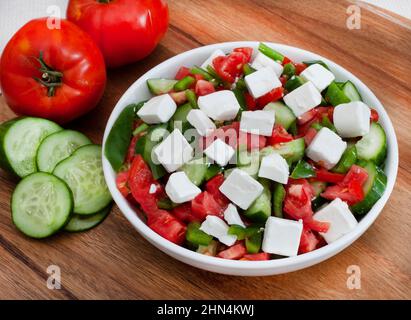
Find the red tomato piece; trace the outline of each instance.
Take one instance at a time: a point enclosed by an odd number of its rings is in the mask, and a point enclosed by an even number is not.
[[[320,181],[336,184],[344,180],[345,176],[344,174],[330,172],[323,168],[319,169],[315,169],[316,175],[314,179]]]
[[[304,225],[310,229],[311,230],[318,232],[323,232],[323,233],[327,232],[330,226],[331,225],[327,222],[324,222],[316,220],[315,220],[312,218],[304,220]]]
[[[296,220],[303,219],[311,219],[313,213],[311,205],[311,199],[313,195],[313,190],[311,186],[306,179],[300,179],[298,180],[291,180],[289,184],[286,189],[286,196],[284,202],[284,211],[292,218]]]
[[[127,153],[125,162],[129,164],[133,161],[135,154],[135,146],[139,138],[138,134],[137,136],[133,136],[130,142]]]
[[[279,78],[282,85],[284,87],[288,79],[287,76],[284,75]]]
[[[175,76],[176,81],[177,80],[180,80],[190,75],[190,69],[184,66],[183,66],[181,67],[180,67]]]
[[[368,172],[363,168],[357,165],[352,165],[350,169],[345,176],[343,183],[348,185],[351,182],[355,182],[360,184],[361,186],[365,183],[368,178]]]
[[[219,189],[219,188],[223,183],[225,179],[223,174],[218,174],[207,182],[205,187],[208,192],[213,195],[215,199],[221,206],[225,208],[229,203],[230,202],[228,198],[224,196]]]
[[[221,206],[214,197],[214,196],[207,191],[204,191],[197,196],[191,201],[191,205],[192,211],[195,217],[200,221],[204,221],[207,215],[214,215],[218,216],[222,218],[225,207]]]
[[[222,80],[227,81],[225,82],[233,83],[237,77],[241,74],[244,64],[247,63],[247,57],[244,53],[240,52],[233,52],[227,56],[221,56],[214,58],[213,62],[213,66],[216,72]]]
[[[296,75],[298,75],[308,67],[306,64],[302,63],[294,63],[294,64],[296,71]]]
[[[235,52],[243,53],[245,57],[245,63],[251,62],[250,61],[252,56],[253,50],[251,47],[243,47],[239,48],[236,48],[232,51]]]
[[[178,219],[183,222],[188,223],[200,220],[194,215],[192,210],[191,203],[187,202],[172,209],[172,214]]]
[[[268,103],[277,101],[283,97],[284,93],[284,88],[282,87],[277,87],[279,88],[275,88],[266,94],[261,97],[257,99],[257,103],[258,109],[261,109],[267,105]]]
[[[181,91],[179,92],[170,92],[169,94],[174,101],[175,101],[177,105],[181,105],[185,103],[187,101],[187,97],[185,91]]]
[[[239,243],[232,246],[227,249],[222,251],[217,254],[218,257],[226,259],[235,260],[241,259],[246,253],[247,252],[245,247],[243,243]]]
[[[256,101],[251,95],[249,92],[246,92],[244,93],[245,103],[248,111],[253,111],[257,110],[257,105]]]
[[[170,241],[179,245],[183,244],[185,240],[186,226],[185,224],[181,222],[170,213],[168,211],[164,210],[157,209],[151,213],[148,217],[147,225],[154,231],[166,239]]]
[[[123,171],[118,173],[116,177],[116,184],[118,189],[123,196],[126,197],[130,194],[130,190],[128,186],[129,171],[127,170],[128,171]]]
[[[208,81],[204,80],[198,80],[195,86],[195,92],[197,96],[202,96],[207,95],[216,91],[212,83]]]
[[[316,249],[316,248],[319,243],[319,241],[313,232],[308,228],[304,226],[303,233],[302,231],[298,252],[300,254],[310,252]]]
[[[239,260],[252,261],[259,261],[270,260],[270,254],[268,253],[262,252],[260,253],[250,254],[246,254]]]
[[[271,136],[267,140],[267,144],[270,145],[274,145],[279,143],[288,142],[293,140],[293,136],[287,132],[283,126],[281,125],[275,125]]]
[[[378,113],[375,109],[371,109],[371,115],[370,117],[372,122],[378,122],[379,118],[379,114]]]
[[[283,66],[288,63],[291,63],[292,62],[288,57],[284,56],[282,63]]]
[[[304,138],[306,146],[308,146],[312,141],[316,135],[318,131],[313,128],[309,128],[304,136]]]

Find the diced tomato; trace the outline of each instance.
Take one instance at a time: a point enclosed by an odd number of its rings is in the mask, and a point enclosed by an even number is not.
[[[140,136],[138,134],[137,136],[133,136],[130,142],[127,153],[125,161],[128,165],[129,164],[133,161],[135,154],[135,146]]]
[[[323,168],[319,169],[315,169],[316,175],[314,179],[318,181],[326,182],[336,184],[344,180],[345,175],[343,174],[330,172]]]
[[[253,50],[251,47],[243,47],[239,48],[236,48],[232,51],[235,52],[243,53],[245,57],[245,61],[246,63],[250,62],[252,56]]]
[[[226,259],[237,260],[243,257],[246,253],[247,252],[245,247],[243,243],[239,243],[232,246],[227,249],[222,251],[217,254],[218,257]]]
[[[294,64],[296,71],[296,75],[298,75],[308,67],[306,64],[302,63],[294,63]]]
[[[284,75],[279,78],[282,85],[284,87],[288,79],[287,76]]]
[[[197,96],[202,96],[207,95],[216,91],[212,83],[208,81],[204,80],[198,80],[195,86],[195,92]]]
[[[317,232],[321,232],[325,233],[326,232],[329,230],[330,224],[327,222],[319,221],[312,218],[310,219],[308,219],[304,220],[304,225],[309,228],[309,229]]]
[[[161,236],[172,242],[180,245],[184,243],[186,230],[186,225],[173,216],[172,214],[165,210],[158,209],[152,212],[148,216],[147,224],[150,228]]]
[[[239,260],[252,261],[257,261],[270,260],[270,254],[268,253],[263,252],[261,253],[250,254],[246,254]]]
[[[300,254],[306,253],[315,250],[319,242],[319,241],[315,235],[309,228],[306,227],[305,226],[301,235],[299,247],[298,252]]]
[[[233,52],[226,56],[220,56],[213,59],[213,66],[216,72],[222,80],[227,81],[225,82],[233,83],[237,77],[241,74],[244,64],[248,62],[247,57],[243,52]]]
[[[284,89],[283,87],[279,87],[272,90],[266,94],[256,100],[258,109],[261,109],[267,105],[268,103],[277,101],[283,97],[284,93]]]
[[[170,92],[169,94],[174,101],[175,101],[177,105],[181,105],[187,101],[187,99],[185,91],[182,91],[178,92]]]
[[[214,197],[214,196],[207,191],[204,191],[197,196],[191,201],[191,205],[192,211],[195,217],[200,221],[204,221],[207,215],[214,215],[218,216],[222,218],[224,210],[225,210],[225,206],[221,206]]]
[[[129,171],[127,170],[128,171],[123,171],[118,173],[116,177],[116,184],[118,189],[123,196],[126,197],[130,194],[130,190],[128,186]]]
[[[282,63],[283,66],[288,63],[292,62],[288,57],[284,56]]]
[[[304,136],[308,131],[311,128],[312,124],[318,122],[322,120],[324,116],[327,116],[332,123],[333,121],[333,107],[318,107],[308,111],[302,115],[298,118],[298,130],[299,136]]]
[[[199,80],[204,80],[204,76],[200,74],[194,74],[193,77],[195,78],[196,82],[201,81]]]
[[[378,122],[379,118],[379,114],[378,113],[375,109],[371,109],[371,115],[370,117],[372,122]]]
[[[283,126],[278,124],[274,126],[271,137],[270,136],[267,140],[267,144],[270,145],[274,145],[279,143],[288,142],[293,140],[293,136],[287,132]]]
[[[179,220],[183,222],[188,223],[196,221],[199,221],[199,218],[194,215],[192,211],[192,207],[190,201],[186,203],[182,204],[172,209],[172,214]]]
[[[239,136],[238,145],[246,145],[248,151],[261,149],[265,147],[267,143],[267,140],[265,136],[258,135],[249,133],[246,133],[241,131],[240,133],[239,131]]]
[[[291,180],[287,186],[286,191],[286,196],[284,202],[284,211],[292,218],[296,220],[303,219],[311,219],[313,213],[311,205],[311,199],[313,195],[313,190],[311,186],[306,179],[299,179],[297,180]]]
[[[244,93],[245,103],[248,111],[253,111],[257,110],[257,105],[256,100],[252,97],[250,93],[246,92]]]
[[[186,67],[182,66],[183,67],[180,67],[175,77],[176,80],[180,80],[184,78],[189,75],[190,75],[190,69]]]
[[[327,187],[325,191],[320,195],[329,200],[333,200],[337,198],[347,202],[350,206],[363,200],[364,198],[364,193],[362,187],[368,177],[368,174],[366,170],[356,165],[353,165],[342,181],[336,185],[331,186]]]
[[[317,116],[319,112],[320,111],[316,108],[314,108],[304,113],[298,117],[297,122],[298,120],[298,125],[303,125],[317,117]]]
[[[227,197],[224,196],[219,189],[220,187],[223,183],[225,179],[223,174],[217,174],[216,176],[211,179],[207,182],[205,187],[206,189],[215,199],[222,207],[226,207],[229,203],[230,202]]]
[[[304,136],[304,138],[306,146],[308,146],[312,141],[316,135],[318,131],[313,128],[309,128]]]

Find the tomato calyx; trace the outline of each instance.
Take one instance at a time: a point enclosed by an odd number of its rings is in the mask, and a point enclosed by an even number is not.
[[[35,58],[40,64],[40,68],[38,69],[42,74],[41,78],[35,77],[34,78],[35,80],[47,88],[47,96],[52,97],[55,95],[56,87],[58,87],[62,85],[62,83],[63,73],[60,72],[55,70],[45,63],[42,51],[40,51],[38,59],[36,56]]]

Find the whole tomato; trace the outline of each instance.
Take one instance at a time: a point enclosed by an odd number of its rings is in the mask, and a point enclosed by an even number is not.
[[[103,56],[91,37],[74,24],[66,20],[61,20],[61,29],[53,29],[48,27],[46,18],[32,20],[25,25],[10,39],[4,50],[0,62],[0,82],[3,94],[10,108],[17,114],[41,117],[53,120],[59,123],[64,123],[74,119],[87,112],[96,106],[103,94],[106,82],[106,72]]]
[[[163,0],[70,0],[67,9],[67,18],[71,21],[75,23],[88,33],[96,42],[102,51],[107,67],[116,67],[140,60],[149,55],[154,49],[167,31],[169,19],[167,2]]]

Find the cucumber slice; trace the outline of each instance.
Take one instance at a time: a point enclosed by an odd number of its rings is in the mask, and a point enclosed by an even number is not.
[[[283,209],[282,211],[283,206],[283,202],[286,195],[286,193],[285,189],[283,185],[279,183],[276,183],[276,184],[273,191],[273,198],[272,200],[273,204],[274,214],[276,217],[283,218]]]
[[[336,166],[332,168],[331,172],[342,173],[346,173],[350,169],[352,165],[356,163],[357,159],[357,150],[355,146],[356,145],[352,145],[347,147]]]
[[[63,130],[60,126],[51,121],[39,118],[29,117],[19,118],[8,121],[0,125],[0,166],[4,169],[13,173],[20,177],[24,177],[32,173],[37,171],[36,158],[37,149],[44,138],[51,134]]]
[[[282,143],[280,146],[276,147],[269,146],[264,148],[260,151],[261,156],[265,156],[271,154],[272,152],[276,152],[285,158],[289,163],[293,163],[298,161],[302,159],[304,155],[305,147],[305,143],[303,138],[300,138],[286,143]]]
[[[12,220],[18,230],[30,237],[37,238],[44,238],[53,235],[62,228],[70,219],[74,204],[73,199],[73,195],[66,183],[57,177],[47,173],[40,172],[31,174],[20,181],[13,193],[11,201]]]
[[[345,95],[352,101],[362,101],[362,98],[360,94],[355,86],[351,81],[348,81],[343,84],[342,89]]]
[[[385,174],[375,163],[371,162],[359,163],[368,173],[368,178],[363,187],[364,194],[365,196],[364,200],[352,206],[351,207],[352,212],[359,215],[363,215],[369,212],[373,206],[382,196],[385,190],[387,182],[387,178]]]
[[[87,145],[79,148],[68,158],[60,162],[53,171],[53,174],[65,181],[73,192],[74,200],[74,212],[78,214],[93,214],[101,210],[109,204],[112,199],[104,178],[102,167],[101,152],[102,154],[101,146],[97,145]]]
[[[246,151],[240,151],[238,154],[238,168],[244,171],[250,175],[252,177],[256,179],[257,178],[260,165],[260,155],[258,151],[254,151],[250,152]]]
[[[188,113],[194,108],[188,103],[178,107],[176,111],[172,117],[170,121],[170,132],[171,132],[176,128],[181,129],[179,130],[183,133],[188,129],[192,127],[190,123],[188,122],[187,117]]]
[[[278,124],[282,125],[287,131],[296,119],[296,118],[294,114],[290,108],[283,103],[278,101],[277,102],[273,102],[266,105],[263,110],[274,110],[275,112],[275,123]]]
[[[271,214],[271,197],[270,184],[269,180],[265,179],[259,179],[258,181],[263,185],[264,189],[262,193],[253,203],[248,209],[244,211],[244,215],[252,221],[255,222],[265,222]]]
[[[200,186],[205,180],[206,175],[209,164],[208,165],[205,158],[198,158],[200,159],[195,159],[188,162],[182,166],[182,171],[185,172],[190,181],[197,186]]]
[[[110,212],[112,207],[112,203],[107,206],[107,207],[96,213],[91,215],[83,215],[73,214],[68,223],[65,225],[64,230],[70,232],[80,232],[89,230],[95,227],[105,220]]]
[[[314,191],[314,197],[319,197],[322,192],[324,192],[327,186],[327,184],[326,182],[318,181],[313,181],[309,183],[312,187]]]
[[[215,164],[210,164],[208,168],[207,169],[205,176],[205,180],[207,181],[209,180],[215,176],[223,171],[223,170],[219,165]]]
[[[152,94],[157,95],[165,94],[171,91],[176,83],[179,81],[177,80],[167,79],[161,78],[157,78],[159,79],[149,79],[147,80],[147,84],[148,88]]]
[[[55,167],[60,161],[65,159],[71,155],[75,150],[84,145],[91,144],[91,140],[83,134],[77,131],[71,130],[63,130],[58,132],[57,132],[50,135],[43,140],[38,149],[36,159],[38,170],[43,172],[47,172],[51,173]]]
[[[361,140],[356,143],[357,155],[359,159],[369,161],[374,161],[379,166],[385,159],[387,152],[387,148],[386,135],[384,130],[380,124],[373,122],[371,124],[369,133],[363,136]]]

